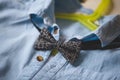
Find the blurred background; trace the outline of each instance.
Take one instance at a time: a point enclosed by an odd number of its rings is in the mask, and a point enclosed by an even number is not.
[[[100,2],[102,0],[86,0],[86,2],[82,4],[87,8],[92,8],[90,9],[95,10]],[[120,14],[120,0],[112,0],[113,4],[113,10],[112,8],[110,14]]]

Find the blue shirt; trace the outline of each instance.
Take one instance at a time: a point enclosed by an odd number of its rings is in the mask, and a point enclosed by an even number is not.
[[[111,80],[119,80],[120,78],[120,53],[119,47],[118,49],[104,50],[85,50],[87,51],[81,50],[79,60],[77,61],[76,66],[73,66],[67,62],[63,56],[59,53],[57,54],[53,57],[49,56],[51,51],[38,51],[34,50],[33,45],[39,34],[39,33],[34,26],[30,20],[29,14],[34,13],[44,18],[44,23],[48,25],[52,25],[52,24],[56,23],[59,25],[60,29],[64,35],[65,35],[68,40],[76,36],[84,36],[90,33],[92,33],[91,32],[78,22],[76,22],[65,20],[58,19],[56,20],[54,16],[54,7],[56,12],[79,12],[91,13],[92,11],[81,6],[78,2],[78,0],[26,0],[1,0],[0,3],[0,80]],[[108,21],[113,17],[115,16],[109,16],[100,20],[100,24],[102,24]],[[41,56],[43,57],[43,61],[39,62],[36,58],[37,56]],[[97,34],[99,33],[99,29],[94,32]],[[106,39],[102,39],[103,43]],[[68,5],[65,4],[67,3]],[[102,35],[97,35],[100,36]]]

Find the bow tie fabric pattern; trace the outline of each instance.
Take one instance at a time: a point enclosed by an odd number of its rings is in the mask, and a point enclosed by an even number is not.
[[[66,60],[72,64],[76,61],[79,55],[80,51],[81,41],[73,41],[63,42],[55,40],[51,33],[45,28],[41,29],[39,29],[40,34],[38,38],[35,43],[34,48],[37,50],[44,50],[42,51],[47,50],[57,49],[62,55],[63,55]]]
[[[40,33],[40,34],[38,38],[35,42],[34,47],[36,50],[41,50],[45,51],[46,50],[50,50],[57,49],[63,56],[66,60],[72,64],[76,61],[79,56],[80,51],[81,47],[81,42],[80,40],[78,41],[71,40],[67,42],[65,42],[61,40],[56,40],[56,38],[54,38],[51,32],[51,29],[54,28],[54,32],[56,35],[56,31],[58,28],[54,26],[50,27],[52,26],[48,26],[44,24],[43,18],[36,14],[30,14],[30,19],[33,24],[35,27]],[[44,27],[43,29],[43,26],[47,26],[47,28]]]

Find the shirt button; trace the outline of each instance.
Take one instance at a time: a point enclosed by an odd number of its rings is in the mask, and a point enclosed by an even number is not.
[[[43,57],[41,56],[37,56],[37,60],[39,61],[43,61]]]

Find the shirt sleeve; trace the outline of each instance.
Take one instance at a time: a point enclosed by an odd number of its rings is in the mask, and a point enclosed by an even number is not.
[[[95,31],[96,36],[97,35],[101,42],[103,48],[104,47],[106,46],[110,43],[116,38],[120,35],[120,15],[116,15],[115,17],[101,26]]]

